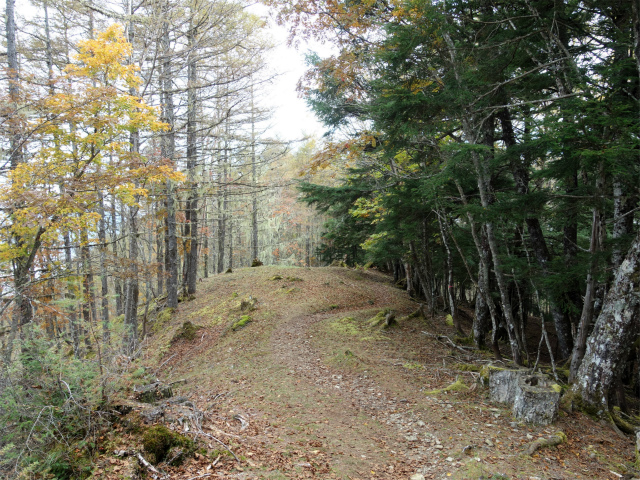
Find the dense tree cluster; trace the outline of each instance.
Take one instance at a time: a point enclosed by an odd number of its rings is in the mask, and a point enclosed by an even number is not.
[[[340,259],[352,264],[370,260],[393,271],[432,310],[445,304],[460,330],[456,309],[460,302],[474,301],[473,339],[479,348],[488,343],[499,358],[499,336],[505,338],[509,356],[519,365],[529,361],[526,340],[530,315],[541,318],[557,338],[556,359],[568,362],[577,393],[595,405],[623,404],[624,395],[612,395],[626,386],[640,393],[637,341],[639,331],[637,215],[640,179],[640,57],[638,2],[520,0],[515,2],[410,0],[401,2],[300,0],[278,3],[282,19],[293,23],[293,33],[313,31],[336,42],[340,52],[329,59],[310,55],[310,70],[302,87],[311,105],[333,133],[334,142],[315,157],[316,168],[341,158],[353,166],[341,185],[332,188],[310,184],[301,186],[307,200],[331,216],[323,250],[327,260]]]

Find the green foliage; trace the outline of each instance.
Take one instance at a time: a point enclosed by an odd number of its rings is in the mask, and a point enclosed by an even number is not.
[[[0,445],[5,445],[3,449],[2,462],[8,464],[16,471],[28,471],[34,474],[53,474],[56,478],[67,479],[84,478],[90,473],[89,462],[98,430],[108,423],[106,416],[99,411],[107,395],[116,385],[103,377],[97,360],[79,359],[71,355],[67,346],[63,341],[51,341],[38,329],[25,326],[23,332],[25,337],[19,345],[20,356],[8,367],[3,363],[0,372],[0,381],[4,387],[0,389],[0,422],[3,426],[0,436]]]

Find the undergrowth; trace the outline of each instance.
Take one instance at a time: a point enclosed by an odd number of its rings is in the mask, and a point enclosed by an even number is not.
[[[5,359],[0,362],[0,430],[0,478],[24,479],[31,478],[84,479],[91,474],[93,456],[96,451],[100,436],[107,432],[113,419],[108,407],[110,400],[129,385],[146,381],[143,368],[121,354],[121,345],[113,340],[110,344],[97,345],[93,342],[84,344],[87,351],[74,353],[73,349],[64,338],[51,338],[34,325],[23,326],[22,340],[17,343],[10,364]],[[111,338],[124,338],[114,327]]]

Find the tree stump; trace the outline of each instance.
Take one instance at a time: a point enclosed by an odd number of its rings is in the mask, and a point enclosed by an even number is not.
[[[490,395],[492,401],[508,404],[513,404],[515,399],[517,386],[519,376],[523,373],[519,370],[491,370],[489,379]]]
[[[495,370],[490,372],[490,396],[493,401],[513,405],[513,416],[518,420],[539,425],[547,425],[555,421],[557,416],[561,389],[551,379],[544,375],[529,375],[526,370]]]
[[[513,408],[513,412],[516,419],[539,425],[547,425],[553,423],[557,416],[560,397],[560,389],[556,387],[548,377],[541,375],[520,375],[518,379],[516,393]]]

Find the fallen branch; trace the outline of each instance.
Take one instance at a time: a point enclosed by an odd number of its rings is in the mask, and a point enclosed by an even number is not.
[[[135,452],[135,454],[141,464],[151,472],[155,474],[160,476],[162,478],[167,478],[165,475],[158,470],[149,462],[138,452]]]
[[[467,354],[471,353],[472,347],[465,347],[458,345],[449,338],[448,336],[440,334],[433,334],[428,332],[422,331],[421,333],[434,338],[439,341],[442,341],[443,338],[447,340],[450,345],[459,350]]]
[[[546,438],[540,438],[533,442],[529,443],[524,454],[531,455],[541,448],[545,448],[559,445],[567,441],[567,437],[563,432],[559,431],[550,437]]]
[[[241,462],[239,459],[231,449],[225,444],[221,441],[215,437],[209,434],[205,433],[200,430],[200,431],[196,432],[196,435],[201,435],[211,439],[215,441],[225,448],[234,458],[237,462],[239,465]]]

